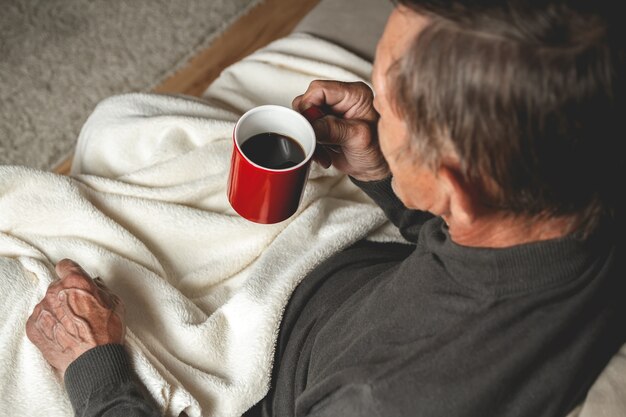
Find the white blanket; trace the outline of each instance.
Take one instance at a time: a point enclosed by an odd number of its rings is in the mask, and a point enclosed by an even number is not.
[[[283,308],[295,286],[316,264],[350,244],[373,233],[386,223],[382,212],[345,177],[332,170],[313,168],[299,213],[277,225],[256,225],[237,216],[227,202],[225,191],[234,122],[249,107],[269,103],[289,106],[293,97],[304,92],[312,78],[367,80],[371,64],[327,42],[300,35],[279,42],[226,70],[206,93],[206,102],[190,98],[137,94],[112,97],[99,105],[81,131],[71,178],[20,167],[0,167],[0,416],[72,416],[63,386],[25,335],[23,324],[53,278],[53,263],[67,256],[77,261],[93,276],[100,276],[126,304],[128,331],[127,342],[137,374],[166,415],[175,416],[184,411],[190,416],[237,416],[263,397],[268,389],[275,341]],[[379,234],[378,238],[399,239],[398,234]]]
[[[207,91],[203,101],[182,97],[134,94],[114,97],[101,103],[84,126],[79,139],[71,178],[20,167],[0,167],[0,416],[72,416],[72,412],[62,383],[25,336],[24,322],[53,279],[53,263],[67,256],[81,263],[92,276],[100,276],[126,304],[128,329],[127,344],[135,371],[166,416],[238,416],[267,393],[274,348],[281,314],[295,285],[319,262],[359,239],[401,240],[376,206],[341,174],[314,166],[299,213],[278,225],[257,225],[237,217],[224,196],[233,129],[237,117],[252,106],[269,103],[289,106],[292,98],[304,91],[312,79],[368,80],[371,65],[335,45],[304,35],[291,35],[227,69]],[[608,396],[616,386],[609,381]],[[584,410],[580,416],[596,416]]]

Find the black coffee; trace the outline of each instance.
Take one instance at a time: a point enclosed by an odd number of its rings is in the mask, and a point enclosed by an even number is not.
[[[258,165],[271,169],[286,169],[299,164],[305,159],[305,152],[299,143],[291,137],[273,132],[267,132],[254,135],[246,140],[241,145],[242,152],[253,162]]]

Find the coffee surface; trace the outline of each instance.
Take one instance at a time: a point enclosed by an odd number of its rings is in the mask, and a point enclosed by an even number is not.
[[[294,139],[288,136],[272,132],[268,132],[255,135],[245,140],[240,146],[243,154],[256,164],[271,169],[286,169],[297,165],[305,159],[305,152],[301,145]]]

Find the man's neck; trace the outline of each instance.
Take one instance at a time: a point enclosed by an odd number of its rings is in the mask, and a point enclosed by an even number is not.
[[[460,224],[449,218],[444,218],[449,228],[449,233],[453,241],[460,245],[472,247],[482,247],[501,248],[563,237],[571,232],[575,223],[573,217],[539,218],[535,218],[506,215],[499,213],[494,213],[477,218],[470,224]]]

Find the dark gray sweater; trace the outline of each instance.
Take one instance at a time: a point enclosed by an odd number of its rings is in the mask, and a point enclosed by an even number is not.
[[[624,259],[623,247],[614,243],[607,226],[585,241],[570,237],[500,249],[482,249],[459,246],[450,240],[444,221],[422,212],[406,210],[390,189],[389,181],[358,183],[382,208],[412,244],[361,242],[327,260],[306,277],[293,294],[282,320],[270,393],[246,416],[469,416],[563,416],[583,399],[591,384],[626,339]],[[71,365],[66,374],[66,386],[79,416],[153,416],[127,372],[121,346],[94,348]]]

